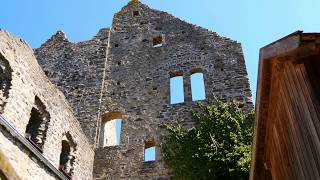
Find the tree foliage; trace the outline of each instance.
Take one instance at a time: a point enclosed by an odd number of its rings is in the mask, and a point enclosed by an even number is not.
[[[192,116],[196,123],[195,127],[185,130],[179,126],[167,126],[168,132],[164,137],[164,143],[161,148],[164,154],[164,160],[173,172],[175,179],[208,179],[212,180],[219,179],[234,179],[239,180],[244,179],[248,179],[249,173],[251,153],[252,125],[254,117],[253,112],[245,113],[239,108],[237,102],[223,103],[217,98],[212,101],[198,104],[198,108],[192,111]]]

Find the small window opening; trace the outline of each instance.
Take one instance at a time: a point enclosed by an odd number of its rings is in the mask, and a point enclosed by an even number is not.
[[[205,89],[203,73],[201,72],[197,72],[191,75],[191,83],[192,99],[193,101],[202,100],[206,99],[205,98]]]
[[[160,47],[164,44],[161,43],[163,43],[163,39],[162,36],[156,36],[158,37],[154,37],[153,40],[153,47],[157,48],[155,47]]]
[[[138,11],[133,11],[133,17],[137,17],[140,16],[140,12]]]
[[[62,143],[62,147],[60,157],[59,169],[66,172],[66,174],[68,174],[67,172],[68,164],[70,160],[69,157],[71,149],[69,143],[67,141],[63,140]]]
[[[119,47],[119,44],[116,44],[113,46],[118,47]]]
[[[44,70],[45,75],[48,77],[49,75],[49,71],[48,70]]]
[[[170,73],[171,78],[170,79],[170,100],[171,104],[175,104],[184,102],[184,89],[182,72],[172,72],[174,73]]]
[[[102,147],[109,146],[115,146],[120,145],[121,139],[121,129],[122,124],[121,113],[119,112],[109,112],[111,113],[104,114],[102,117],[101,135],[100,140],[101,143],[100,143]]]
[[[76,148],[76,144],[74,143],[72,138],[70,134],[68,132],[65,140],[62,140],[62,146],[60,156],[59,166],[59,170],[66,176],[69,178],[70,180],[73,174],[74,168],[73,166],[75,161],[75,156],[74,156]]]
[[[155,161],[156,159],[156,149],[155,142],[153,141],[147,141],[146,143],[145,141],[144,157],[144,162]]]
[[[46,136],[50,119],[50,115],[49,114],[45,109],[45,107],[38,97],[36,97],[35,100],[35,107],[32,108],[30,118],[26,128],[26,132],[25,135],[28,140],[41,152],[43,151],[43,147],[46,139]]]

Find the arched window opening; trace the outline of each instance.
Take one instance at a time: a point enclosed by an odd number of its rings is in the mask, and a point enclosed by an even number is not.
[[[11,87],[12,73],[13,72],[8,62],[0,52],[0,113],[3,113],[3,110],[9,96],[9,91]]]
[[[192,71],[190,72],[194,74],[191,75],[191,84],[192,100],[195,101],[200,100],[204,100],[206,97],[205,93],[205,89],[204,76],[202,72],[196,71],[193,73]]]
[[[62,142],[62,147],[60,156],[59,169],[61,171],[70,179],[71,175],[71,157],[70,155],[71,149],[69,144],[68,141],[64,140]]]
[[[48,125],[50,121],[50,115],[46,110],[45,106],[44,105],[38,97],[35,97],[35,107],[32,108],[30,118],[26,128],[26,132],[25,135],[28,140],[41,152],[43,152],[43,148],[46,138],[47,131],[48,129]]]
[[[66,169],[67,165],[70,160],[69,157],[71,149],[69,143],[65,140],[63,140],[62,143],[62,147],[60,157],[60,164],[59,164],[61,169]]]
[[[120,145],[121,137],[121,136],[122,116],[120,112],[111,112],[107,113],[102,116],[102,120],[100,134],[100,144],[102,147],[109,146],[115,146]]]
[[[154,37],[153,40],[153,46],[154,48],[161,47],[163,44],[163,39],[161,35]]]
[[[171,104],[175,104],[184,102],[184,88],[182,72],[178,71],[179,72],[173,72],[169,73],[170,75],[170,102]]]
[[[145,142],[144,157],[144,162],[146,162],[155,161],[156,159],[156,146],[154,141],[147,141]]]
[[[73,175],[75,158],[76,145],[73,140],[70,134],[68,132],[64,140],[62,140],[61,147],[60,159],[59,164],[59,170],[66,176],[70,179],[71,179],[72,175]]]

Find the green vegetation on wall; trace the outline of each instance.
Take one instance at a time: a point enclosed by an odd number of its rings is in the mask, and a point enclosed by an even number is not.
[[[196,126],[190,129],[185,130],[179,126],[167,126],[168,132],[164,137],[164,143],[162,146],[165,161],[172,171],[174,175],[174,179],[208,179],[212,180],[219,179],[234,179],[239,180],[244,179],[248,179],[249,173],[251,154],[252,125],[254,117],[253,112],[247,113],[243,112],[238,106],[237,102],[224,103],[215,97],[212,101],[198,104],[197,110],[192,110],[192,116],[196,122]]]

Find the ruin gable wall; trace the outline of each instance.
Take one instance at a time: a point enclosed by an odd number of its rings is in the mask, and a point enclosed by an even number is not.
[[[253,108],[250,89],[241,44],[211,31],[185,22],[167,13],[152,9],[145,5],[136,1],[132,1],[120,11],[114,15],[112,27],[108,30],[102,29],[92,40],[76,43],[69,42],[63,33],[59,32],[38,49],[35,52],[40,65],[48,72],[50,80],[62,90],[81,124],[82,128],[95,148],[95,157],[93,175],[95,179],[129,178],[170,178],[170,172],[162,160],[161,147],[161,135],[165,133],[164,124],[171,123],[178,123],[185,127],[192,127],[194,123],[190,115],[191,108],[195,107],[197,101],[192,101],[192,96],[190,79],[192,74],[199,72],[203,73],[206,98],[210,98],[212,94],[220,96],[223,101],[238,100],[247,109]],[[105,121],[113,118],[103,118],[115,115],[114,118],[122,118],[120,145],[104,146],[105,138],[103,132]],[[170,77],[183,76],[184,103],[170,104]],[[151,162],[144,162],[144,149],[151,144],[156,147],[156,160]],[[87,69],[87,64],[92,65]]]

